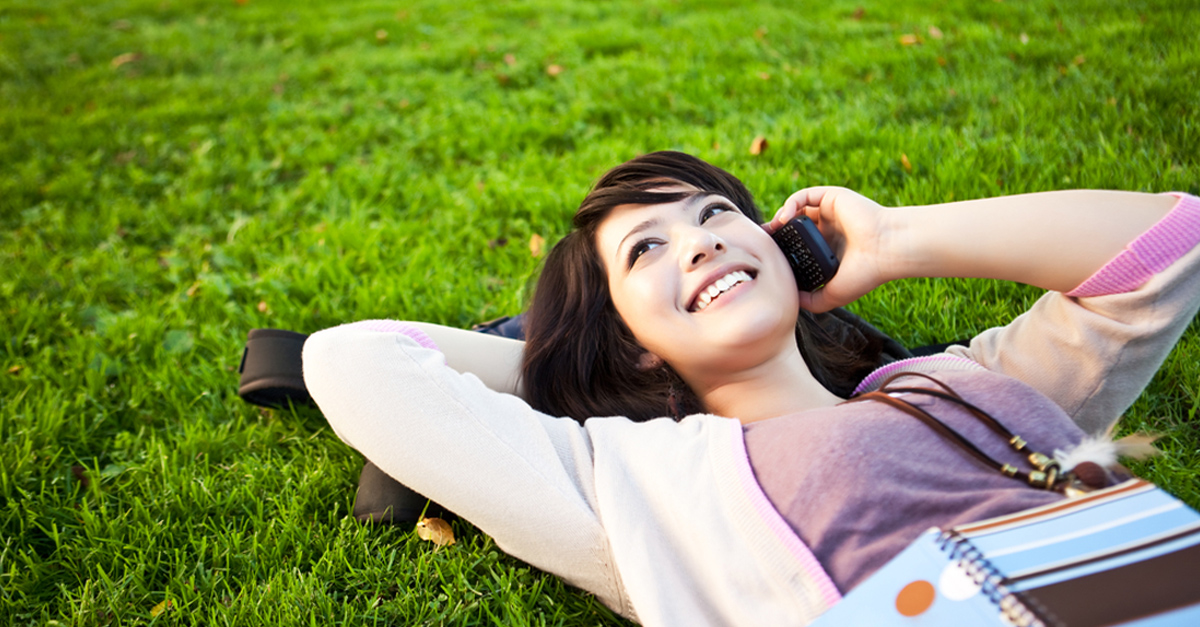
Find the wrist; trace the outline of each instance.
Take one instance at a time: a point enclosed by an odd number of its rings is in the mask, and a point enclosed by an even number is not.
[[[877,240],[877,265],[880,285],[895,280],[925,276],[922,261],[927,258],[921,254],[923,231],[917,226],[918,212],[911,208],[899,207],[895,208],[884,208],[879,214],[879,224]]]

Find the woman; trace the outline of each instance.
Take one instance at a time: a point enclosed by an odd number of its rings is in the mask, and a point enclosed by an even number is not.
[[[921,276],[972,276],[1019,281],[1052,290],[1021,318],[936,357],[892,364],[856,383],[866,393],[892,373],[931,374],[1048,454],[1104,432],[1140,392],[1200,306],[1199,204],[1193,197],[1112,192],[1063,192],[887,210],[848,190],[815,187],[792,195],[765,229],[749,218],[754,203],[735,177],[680,153],[654,153],[618,167],[603,178],[582,205],[576,226],[548,259],[529,318],[525,378],[515,377],[523,346],[508,340],[415,323],[370,320],[313,334],[304,348],[305,383],[337,433],[390,475],[475,523],[508,552],[591,592],[620,614],[647,624],[807,624],[929,526],[949,525],[1034,507],[1063,497],[992,470],[938,432],[883,402],[848,403],[836,349],[807,341],[801,310],[822,311],[848,303],[889,280]],[[817,223],[843,262],[837,276],[816,293],[800,293],[768,232],[801,211]],[[967,411],[951,400],[912,393],[910,403],[924,408],[1002,463],[1026,463]],[[933,382],[908,376],[908,387],[941,389]]]

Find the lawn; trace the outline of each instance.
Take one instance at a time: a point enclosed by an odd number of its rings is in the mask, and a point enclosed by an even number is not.
[[[915,0],[911,2],[533,1],[464,5],[447,1],[300,3],[271,0],[78,2],[10,0],[0,4],[0,565],[0,625],[193,625],[624,624],[594,599],[501,553],[487,536],[456,522],[459,544],[438,550],[406,528],[364,527],[348,517],[361,458],[335,438],[316,411],[261,411],[236,397],[237,368],[247,330],[265,326],[309,332],[350,320],[380,317],[426,320],[461,327],[523,309],[544,250],[566,232],[573,209],[601,172],[635,155],[664,148],[692,152],[743,177],[768,212],[805,184],[848,185],[889,206],[1078,187],[1200,193],[1199,14],[1192,1]],[[885,286],[852,308],[909,345],[959,338],[1007,320],[1038,296],[1032,288],[975,281],[920,280]],[[1164,455],[1133,467],[1194,506],[1200,506],[1200,328],[1195,324],[1129,415],[1124,428],[1159,431]]]

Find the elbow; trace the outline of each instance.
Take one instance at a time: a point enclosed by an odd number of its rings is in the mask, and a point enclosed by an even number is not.
[[[353,374],[363,361],[360,357],[356,359],[353,342],[338,329],[327,329],[313,334],[306,340],[302,352],[302,371],[304,382],[310,396],[338,437],[349,444],[353,445],[349,436],[352,429],[348,419],[355,414],[354,408],[349,406],[355,395]]]

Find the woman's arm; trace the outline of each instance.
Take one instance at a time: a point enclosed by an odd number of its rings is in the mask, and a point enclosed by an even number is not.
[[[1009,280],[1065,293],[1077,286],[1168,213],[1178,200],[1168,195],[1115,191],[1080,190],[1048,192],[899,209],[887,212],[896,245],[892,266],[896,278],[957,276]]]
[[[1200,199],[1185,195],[1148,196],[1115,192],[1061,192],[887,211],[854,193],[836,189],[832,194],[819,192],[808,214],[820,216],[852,265],[814,296],[814,301],[839,278],[845,280],[828,302],[866,291],[889,276],[978,276],[1020,281],[1052,289],[1029,310],[1007,325],[983,331],[966,347],[952,347],[947,351],[1028,383],[1058,403],[1086,432],[1098,434],[1112,425],[1144,389],[1200,307]],[[879,225],[906,212],[906,223],[897,231]],[[1023,237],[1020,224],[1037,224],[1035,236]],[[1072,231],[1072,222],[1097,222]],[[875,246],[881,253],[874,257],[862,242]],[[1059,238],[1042,238],[1042,232],[1060,234]],[[928,232],[910,233],[918,224]],[[883,241],[903,233],[899,242]]]
[[[304,378],[309,391],[336,434],[390,476],[472,522],[494,538],[502,549],[597,595],[609,606],[628,612],[612,561],[606,533],[598,517],[591,444],[588,432],[572,419],[557,419],[535,411],[518,398],[486,388],[478,377],[457,372],[446,364],[451,357],[439,351],[441,341],[466,337],[440,331],[430,337],[408,322],[366,321],[319,331],[308,338],[303,349]]]
[[[769,230],[802,212],[815,221],[843,262],[838,274],[822,291],[801,295],[802,306],[813,311],[823,311],[849,303],[887,281],[912,277],[963,277],[1004,279],[1064,292],[1075,288],[1137,237],[1165,216],[1178,200],[1172,196],[1128,192],[1084,190],[1040,193],[931,205],[886,209],[853,191],[832,187],[814,187],[794,193],[767,226]]]

